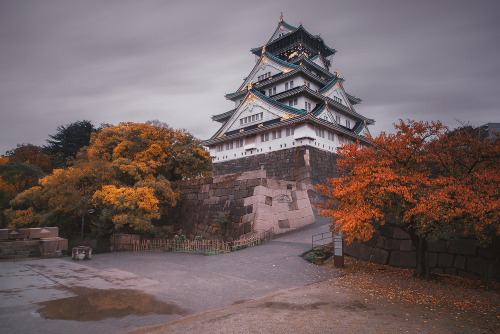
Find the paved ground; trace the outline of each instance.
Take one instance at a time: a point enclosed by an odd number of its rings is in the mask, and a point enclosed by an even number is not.
[[[222,255],[208,256],[174,253],[116,253],[95,255],[90,262],[74,262],[69,258],[0,262],[0,320],[2,333],[22,333],[26,332],[47,333],[123,333],[140,327],[166,323],[172,320],[241,303],[335,277],[337,273],[308,263],[298,256],[310,247],[311,235],[328,231],[328,226],[323,219],[304,229],[284,235],[260,246]],[[150,314],[153,309],[163,314]],[[42,314],[55,319],[45,319]],[[103,293],[102,289],[106,290],[113,293]],[[155,295],[156,300],[148,297]]]

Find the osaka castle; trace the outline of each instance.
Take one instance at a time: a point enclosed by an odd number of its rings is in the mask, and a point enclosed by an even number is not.
[[[221,164],[252,156],[267,155],[272,152],[307,146],[329,153],[333,153],[346,142],[359,141],[361,145],[367,144],[368,125],[374,124],[374,120],[366,117],[357,112],[355,108],[362,100],[346,92],[344,88],[344,80],[337,71],[332,71],[335,49],[327,45],[320,35],[312,35],[300,24],[297,28],[285,22],[282,15],[270,39],[263,45],[250,50],[255,56],[256,62],[249,74],[234,92],[226,94],[226,98],[234,103],[234,109],[212,116],[212,120],[219,122],[221,126],[213,136],[204,142],[205,146],[209,147],[215,170]]]

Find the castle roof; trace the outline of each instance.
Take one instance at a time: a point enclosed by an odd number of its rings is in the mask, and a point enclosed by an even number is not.
[[[284,26],[291,31],[274,39],[272,37],[265,45],[250,49],[251,52],[258,56],[262,55],[262,50],[265,46],[267,51],[274,53],[286,44],[291,44],[297,41],[309,45],[313,50],[316,55],[319,51],[325,58],[336,53],[335,49],[328,46],[319,35],[314,35],[308,32],[301,24],[299,27],[295,27],[287,23],[283,20],[280,20],[273,36]]]

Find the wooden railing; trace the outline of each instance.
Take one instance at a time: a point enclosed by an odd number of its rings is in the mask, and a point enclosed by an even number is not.
[[[192,253],[210,255],[220,254],[255,246],[265,241],[272,239],[274,232],[272,228],[271,229],[260,233],[258,232],[251,232],[241,236],[237,240],[230,242],[226,242],[219,240],[190,240],[175,238],[171,240],[165,239],[160,239],[137,241],[132,241],[132,250],[137,252],[144,251],[166,251]]]

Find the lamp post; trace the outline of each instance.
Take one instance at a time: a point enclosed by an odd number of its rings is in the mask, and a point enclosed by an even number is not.
[[[94,209],[90,208],[90,210],[88,207],[90,204],[82,198],[80,198],[78,199],[87,205],[87,208],[83,209],[82,208],[79,212],[82,216],[81,235],[81,241],[83,245],[84,226],[84,218],[85,214],[89,214],[94,212]]]

